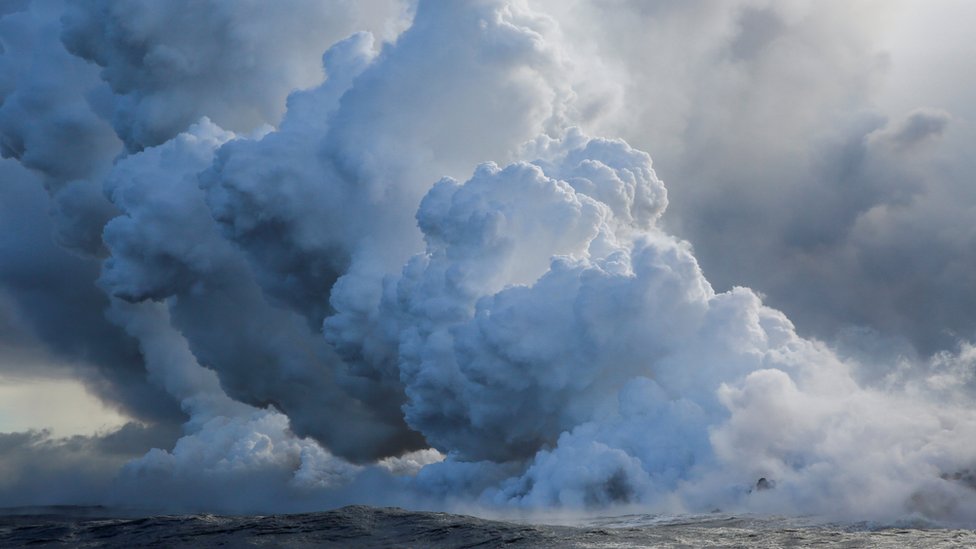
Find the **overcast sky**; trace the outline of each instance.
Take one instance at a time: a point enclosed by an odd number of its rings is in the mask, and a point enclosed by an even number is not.
[[[23,0],[0,4],[0,489],[0,504],[115,504],[159,509],[255,512],[303,510],[356,502],[448,508],[592,508],[626,503],[671,510],[735,508],[890,519],[915,513],[946,522],[970,522],[976,501],[969,472],[976,464],[974,399],[976,319],[975,141],[976,44],[970,36],[976,5],[966,1],[406,1],[226,0],[154,2]],[[775,478],[780,490],[754,495],[750,489],[759,477]]]

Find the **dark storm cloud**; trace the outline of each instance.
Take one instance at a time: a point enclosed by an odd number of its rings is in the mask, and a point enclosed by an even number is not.
[[[93,67],[67,52],[58,39],[60,31],[60,2],[35,2],[0,18],[0,42],[4,46],[0,58],[0,153],[5,158],[13,158],[38,174],[53,200],[55,236],[61,244],[77,252],[90,255],[104,253],[99,237],[104,221],[117,214],[101,193],[98,177],[107,170],[121,146],[110,126],[93,111],[91,104],[109,92]]]
[[[68,181],[89,177],[110,165],[111,158],[118,150],[119,143],[110,127],[89,108],[87,95],[105,85],[98,79],[97,72],[82,60],[69,54],[57,39],[60,27],[56,2],[32,4],[30,10],[15,12],[0,18],[4,48],[0,61],[0,135],[0,152],[6,158],[16,158],[26,167],[36,170],[45,176],[45,184],[55,190]]]
[[[943,171],[934,164],[931,148],[948,124],[948,115],[915,113],[892,123],[876,116],[855,117],[848,130],[823,137],[798,154],[788,154],[795,162],[783,165],[783,157],[749,165],[731,160],[722,170],[698,162],[679,171],[693,184],[676,193],[686,201],[676,219],[699,251],[704,265],[720,288],[748,282],[769,295],[770,302],[788,312],[804,330],[828,339],[850,326],[866,326],[891,336],[906,338],[924,354],[954,346],[957,338],[970,339],[976,326],[965,308],[974,296],[970,283],[957,275],[969,256],[967,232],[949,228],[960,224],[963,205],[943,202],[958,184],[952,179],[959,174]],[[716,155],[715,147],[702,154]],[[748,148],[766,146],[761,141]],[[956,200],[969,200],[958,193]]]
[[[47,221],[46,196],[32,175],[8,160],[0,164],[0,267],[0,286],[22,327],[49,353],[76,368],[70,375],[79,378],[91,391],[137,418],[153,421],[181,421],[182,415],[172,398],[146,380],[142,359],[134,340],[104,318],[109,299],[94,285],[100,269],[97,261],[73,255],[53,243],[51,224]],[[19,371],[21,361],[6,359],[0,362],[0,373],[9,369],[20,376],[31,377],[32,371]]]
[[[932,109],[920,109],[911,113],[884,137],[891,140],[895,147],[903,149],[918,145],[925,140],[942,136],[949,124],[951,117],[946,111]]]
[[[32,431],[12,433],[0,433],[0,506],[63,505],[86,505],[106,503],[106,490],[126,462],[143,454],[150,448],[172,445],[179,435],[178,427],[168,426],[148,427],[135,423],[128,423],[116,431],[92,436],[74,436],[66,438],[54,438],[49,431]]]

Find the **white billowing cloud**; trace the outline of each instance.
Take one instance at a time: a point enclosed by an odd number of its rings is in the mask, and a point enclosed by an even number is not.
[[[176,442],[172,450],[153,449],[142,457],[130,461],[122,468],[118,483],[123,503],[137,502],[146,507],[192,511],[219,509],[225,512],[257,512],[264,509],[303,509],[314,508],[301,500],[341,487],[352,481],[360,468],[333,456],[313,440],[296,437],[290,430],[287,416],[276,411],[251,408],[230,416],[216,416],[203,421]],[[228,486],[239,487],[230,492]]]
[[[649,158],[619,143],[576,143],[578,149],[552,160],[573,184],[548,177],[540,166],[519,163],[504,169],[484,164],[464,186],[447,179],[434,187],[421,204],[417,219],[428,241],[428,252],[408,262],[394,295],[401,310],[400,371],[409,400],[405,409],[407,420],[442,451],[454,450],[469,458],[509,459],[527,455],[591,413],[591,402],[602,398],[628,372],[628,365],[602,363],[585,351],[594,341],[576,335],[576,328],[591,319],[575,318],[573,300],[565,300],[591,277],[596,285],[601,274],[626,269],[628,250],[618,247],[615,218],[611,209],[571,185],[600,196],[630,180],[630,199],[619,208],[629,216],[631,210],[663,211],[664,188],[651,171]],[[590,255],[600,266],[584,276],[576,262]],[[613,153],[587,158],[586,149],[603,152],[617,148]],[[620,159],[621,164],[604,165],[598,157]],[[574,402],[565,410],[549,408],[558,402]],[[532,289],[511,284],[530,284],[549,271]],[[552,256],[563,256],[550,271],[548,263]],[[519,417],[535,418],[523,425]],[[641,219],[648,226],[653,217]]]
[[[398,457],[394,457],[386,458],[377,462],[379,466],[389,470],[392,474],[402,476],[414,476],[420,472],[425,466],[443,461],[445,457],[443,454],[432,448],[427,448],[421,450],[410,452]]]
[[[259,140],[235,140],[219,149],[212,169],[200,175],[208,203],[225,236],[244,250],[256,279],[271,300],[303,314],[315,330],[332,311],[327,338],[346,363],[339,369],[349,374],[340,384],[392,423],[402,422],[403,384],[381,333],[361,332],[374,329],[368,318],[381,298],[383,276],[395,273],[410,255],[422,249],[421,233],[417,231],[413,211],[430,184],[445,173],[459,172],[486,155],[502,159],[515,155],[521,145],[547,127],[561,125],[571,99],[557,50],[544,39],[554,31],[551,21],[518,4],[475,2],[473,4],[419,5],[412,27],[374,57],[369,34],[357,34],[335,45],[322,57],[327,78],[319,88],[293,94],[280,128]],[[402,430],[393,434],[386,455],[417,448],[417,433]]]
[[[151,298],[158,299],[189,289],[196,280],[214,271],[227,262],[226,256],[231,253],[218,237],[197,185],[196,174],[210,164],[214,150],[234,136],[205,119],[199,125],[173,139],[164,146],[147,149],[118,162],[106,180],[105,191],[115,205],[125,214],[112,219],[104,228],[104,239],[113,254],[104,263],[101,281],[113,295],[135,301]]]
[[[102,298],[87,305],[121,329],[137,368],[187,414],[182,439],[130,461],[112,487],[119,499],[184,510],[299,510],[355,501],[590,509],[620,504],[701,511],[715,508],[888,519],[909,515],[966,523],[975,503],[971,347],[921,360],[904,338],[930,339],[904,311],[911,303],[932,307],[933,330],[967,324],[968,313],[931,296],[924,274],[934,271],[947,288],[964,289],[972,231],[932,220],[962,220],[970,209],[956,163],[934,171],[962,121],[953,109],[936,105],[890,114],[863,108],[884,68],[865,17],[885,11],[873,3],[823,6],[810,2],[624,2],[612,14],[598,2],[544,4],[551,16],[518,1],[420,2],[413,13],[390,3],[389,17],[364,14],[356,4],[234,3],[69,3],[59,43],[52,41],[62,4],[10,14],[43,41],[37,63],[79,71],[34,111],[27,91],[47,89],[25,61],[26,44],[6,37],[0,127],[6,154],[55,183],[55,214],[89,253],[82,279],[89,287],[100,252]],[[43,136],[60,125],[59,105],[104,134],[107,118],[128,151],[119,157],[117,138],[82,166],[69,145]],[[31,305],[29,245],[0,247],[4,287],[21,310]],[[50,458],[62,447],[97,455],[100,437],[55,443],[36,433],[4,437],[22,470],[32,452]],[[866,319],[842,355],[801,333],[824,318]],[[801,329],[738,281],[754,275],[762,290],[800,311]],[[366,20],[383,31],[351,33],[350,25]],[[105,469],[95,467],[90,486],[105,486]],[[890,338],[909,351],[876,351]],[[586,136],[593,128],[628,140]],[[84,66],[64,48],[102,67]],[[9,496],[30,483],[5,484]]]
[[[207,205],[197,175],[211,164],[215,150],[234,136],[206,119],[163,145],[148,148],[119,161],[106,179],[106,192],[123,214],[107,223],[104,237],[111,254],[104,262],[100,283],[112,296],[132,302],[166,300],[175,327],[187,340],[198,361],[216,372],[230,397],[261,407],[273,404],[291,417],[293,427],[301,434],[315,436],[337,452],[357,460],[386,456],[418,447],[418,436],[406,429],[396,409],[396,401],[380,390],[354,392],[345,388],[358,380],[347,380],[334,354],[297,314],[275,307],[265,299],[240,251],[222,235]],[[130,330],[130,320],[122,318],[119,324]],[[322,421],[341,415],[342,421]]]
[[[341,206],[354,199],[355,186],[344,182],[321,154],[322,141],[328,130],[328,119],[338,107],[340,98],[373,59],[373,36],[359,32],[335,45],[322,57],[328,78],[320,87],[289,96],[289,110],[279,129],[258,140],[239,140],[220,149],[211,169],[201,179],[213,217],[218,221],[223,233],[247,252],[259,281],[270,296],[303,312],[317,325],[326,312],[328,288],[349,262],[350,243],[370,220],[362,217],[354,208]]]
[[[742,288],[715,294],[687,246],[651,224],[618,219],[594,196],[607,196],[615,178],[576,180],[571,174],[592,172],[592,162],[617,175],[638,174],[636,196],[664,196],[647,158],[621,142],[593,141],[572,134],[562,146],[550,144],[550,157],[531,165],[482,166],[466,184],[445,180],[430,190],[417,215],[429,249],[408,263],[382,311],[394,311],[401,330],[396,344],[407,398],[406,421],[450,457],[417,481],[438,493],[457,478],[468,487],[482,465],[481,502],[541,506],[594,507],[612,503],[679,504],[698,511],[717,505],[769,511],[880,518],[912,513],[962,522],[976,503],[976,493],[965,483],[975,450],[970,442],[976,417],[959,404],[959,385],[969,379],[945,365],[965,358],[940,358],[929,387],[899,381],[884,391],[859,386],[853,368],[821,343],[800,338],[783,313],[765,307],[752,291]],[[526,469],[501,483],[489,461],[517,463],[527,459]],[[540,255],[554,257],[551,266],[528,271]],[[756,490],[757,480],[764,477],[776,484],[771,492]],[[551,166],[567,180],[552,179],[539,166]],[[587,151],[602,151],[599,161]]]
[[[329,307],[355,309],[373,305],[379,297],[360,284],[341,282],[329,296],[331,287],[346,270],[371,271],[376,278],[394,270],[422,246],[412,213],[431,183],[446,174],[462,173],[485,159],[507,160],[522,143],[563,122],[572,100],[559,51],[546,40],[555,30],[551,20],[534,13],[519,3],[476,2],[468,3],[421,3],[410,28],[373,60],[369,35],[356,35],[334,46],[323,58],[328,79],[319,89],[293,95],[280,129],[260,141],[232,143],[222,149],[212,171],[203,178],[214,214],[229,236],[247,251],[261,283],[271,296],[303,312],[317,326]]]

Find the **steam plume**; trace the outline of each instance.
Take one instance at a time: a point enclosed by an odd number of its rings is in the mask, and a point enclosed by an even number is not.
[[[965,160],[932,174],[930,148],[955,139],[956,115],[945,108],[914,108],[894,120],[860,107],[878,73],[869,30],[852,21],[858,8],[766,2],[621,4],[628,17],[588,30],[599,2],[543,3],[548,15],[516,1],[330,3],[282,2],[67,2],[34,0],[0,11],[0,172],[4,177],[0,245],[0,322],[17,336],[0,337],[0,358],[38,353],[65,364],[44,374],[74,377],[134,419],[119,432],[58,441],[45,432],[0,434],[5,460],[0,503],[98,503],[241,512],[312,509],[352,502],[450,507],[588,509],[627,504],[647,509],[708,511],[716,507],[879,519],[911,515],[965,523],[976,508],[971,318],[912,272],[934,272],[968,304],[969,231],[949,229],[973,204],[968,194],[948,207]],[[837,86],[782,78],[782,67],[816,58],[846,77]],[[817,112],[857,113],[821,119],[788,109],[782,136],[765,138],[760,126],[791,98]],[[939,211],[951,221],[925,223],[918,235],[935,234],[932,254],[921,252],[921,238],[898,238]],[[743,109],[691,87],[697,81],[750,98]],[[654,28],[651,71],[639,62],[645,22]],[[936,329],[905,314],[910,304],[932,308]],[[850,39],[809,56],[828,28]],[[942,352],[935,329],[965,330]],[[677,64],[664,46],[674,42],[691,59]],[[664,162],[654,165],[643,144],[660,146]],[[4,359],[0,374],[25,373]],[[762,291],[799,321],[767,305]],[[85,473],[54,490],[71,469]],[[754,275],[760,292],[741,285]]]

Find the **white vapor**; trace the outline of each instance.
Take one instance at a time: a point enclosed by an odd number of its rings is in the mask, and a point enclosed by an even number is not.
[[[957,221],[975,204],[967,194],[952,210],[946,204],[965,167],[931,153],[961,122],[953,106],[919,105],[889,118],[866,104],[886,64],[863,17],[888,14],[882,6],[784,2],[619,2],[612,11],[600,2],[443,1],[397,2],[88,2],[35,0],[0,12],[0,152],[5,158],[0,227],[18,229],[45,199],[59,248],[35,246],[37,227],[0,248],[0,319],[79,366],[71,373],[136,420],[118,432],[58,440],[43,432],[0,434],[6,482],[0,482],[0,503],[101,503],[169,510],[244,512],[297,511],[355,502],[485,510],[598,509],[623,505],[658,511],[742,510],[884,521],[907,516],[970,525],[976,506],[976,427],[972,316],[918,280],[928,271],[969,300],[970,231],[938,222],[938,211]],[[937,245],[927,257],[918,238],[903,237],[922,216]],[[945,326],[927,326],[907,313],[920,302]],[[82,311],[86,331],[73,337],[63,324],[70,311]],[[955,350],[941,350],[937,329],[955,330]],[[51,296],[38,297],[30,279],[45,274]],[[53,490],[72,467],[88,473]]]

